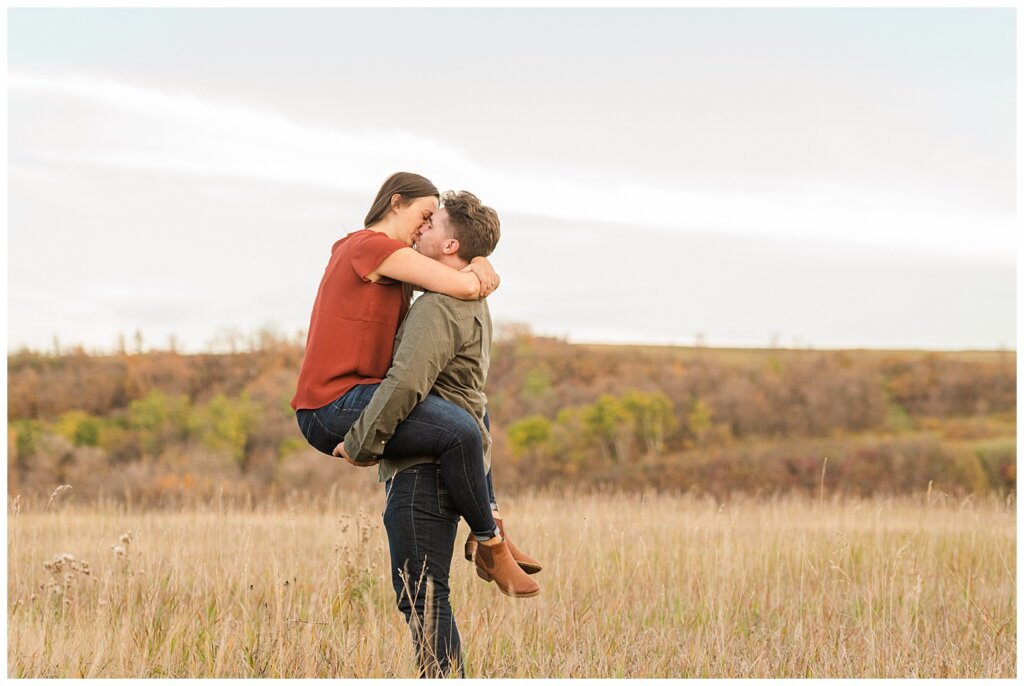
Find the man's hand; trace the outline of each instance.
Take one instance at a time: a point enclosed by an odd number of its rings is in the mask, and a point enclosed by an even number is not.
[[[357,467],[367,467],[377,465],[380,460],[364,461],[355,461],[348,455],[344,447],[344,442],[339,442],[333,451],[333,455],[335,456],[344,458],[350,464]]]
[[[480,257],[476,257],[464,268],[460,271],[467,272],[473,272],[479,280],[481,285],[480,298],[488,297],[500,284],[500,279],[490,263],[486,258]]]

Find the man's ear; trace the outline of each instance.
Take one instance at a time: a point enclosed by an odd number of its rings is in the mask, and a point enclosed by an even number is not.
[[[447,241],[443,250],[444,254],[450,255],[457,253],[460,247],[459,240],[452,238]]]

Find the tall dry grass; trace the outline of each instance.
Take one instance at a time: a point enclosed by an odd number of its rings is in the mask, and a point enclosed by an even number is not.
[[[1015,503],[999,499],[959,501],[926,493],[917,498],[858,500],[796,498],[740,499],[721,504],[696,496],[535,496],[504,500],[509,534],[546,564],[539,598],[513,601],[478,579],[461,556],[453,560],[453,603],[463,639],[468,676],[495,677],[1012,677],[1016,676]],[[173,511],[135,511],[111,504],[77,508],[65,495],[52,502],[8,507],[9,675],[19,677],[414,677],[413,649],[403,619],[394,606],[378,495],[273,507],[210,505]]]

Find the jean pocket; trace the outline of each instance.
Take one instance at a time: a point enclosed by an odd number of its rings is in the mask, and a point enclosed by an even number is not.
[[[361,412],[369,403],[373,394],[380,384],[378,383],[372,384],[358,384],[325,408],[320,409],[325,410],[330,409],[334,411],[352,411]]]
[[[359,417],[362,411],[361,409],[337,409],[329,407],[330,408],[322,408],[316,412],[316,422],[323,430],[339,441],[343,440],[345,436]]]
[[[437,465],[435,469],[436,481],[436,488],[438,507],[438,512],[445,517],[457,519],[459,515],[445,484],[441,474],[440,465]]]

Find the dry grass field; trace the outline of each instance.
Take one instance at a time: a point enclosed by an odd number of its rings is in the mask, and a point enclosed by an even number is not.
[[[959,501],[934,493],[913,498],[860,500],[790,498],[735,500],[722,504],[696,496],[534,496],[503,499],[510,535],[546,564],[539,598],[513,601],[478,579],[461,556],[453,562],[453,603],[463,638],[468,677],[1016,677],[1015,502],[995,499]],[[80,507],[62,495],[50,503],[10,503],[8,515],[8,664],[11,677],[415,677],[412,645],[390,590],[380,493],[266,507],[214,504],[168,512],[107,505]]]

